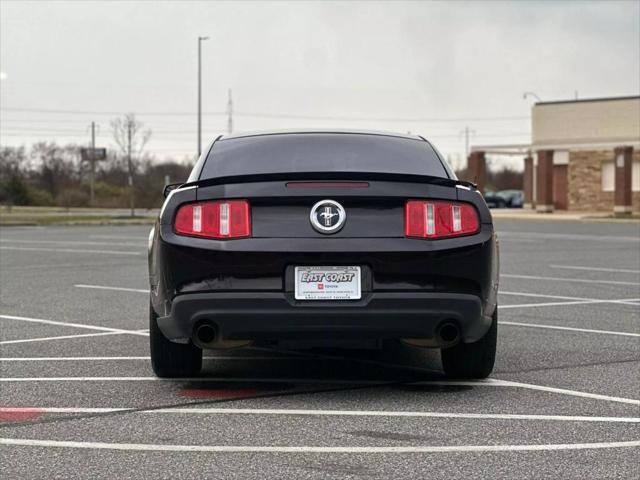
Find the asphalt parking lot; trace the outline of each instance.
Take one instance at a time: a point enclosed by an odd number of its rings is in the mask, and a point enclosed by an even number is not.
[[[488,382],[444,381],[436,353],[394,346],[377,353],[328,350],[300,353],[254,349],[206,354],[203,377],[177,381],[156,379],[148,360],[146,251],[148,227],[5,227],[0,234],[0,469],[4,478],[479,478],[639,478],[640,474],[640,229],[638,224],[498,220],[501,260],[499,349],[496,369]]]

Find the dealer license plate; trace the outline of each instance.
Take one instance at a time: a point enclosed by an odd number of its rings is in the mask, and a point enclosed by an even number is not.
[[[361,298],[361,268],[358,266],[295,266],[295,300],[352,300]]]

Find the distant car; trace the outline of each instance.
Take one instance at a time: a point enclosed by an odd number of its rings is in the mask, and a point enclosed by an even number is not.
[[[506,208],[508,202],[502,196],[495,192],[491,191],[485,191],[483,196],[486,203],[489,208]]]
[[[512,190],[504,190],[500,191],[496,194],[504,199],[506,203],[506,207],[511,208],[522,208],[524,201],[524,194],[522,190],[510,189]]]
[[[149,250],[151,363],[159,377],[190,377],[201,371],[203,349],[221,349],[256,344],[284,348],[306,348],[331,345],[379,349],[385,341],[399,339],[413,346],[440,348],[445,375],[458,378],[485,378],[492,371],[496,352],[497,320],[498,254],[491,214],[474,185],[459,180],[431,144],[421,137],[367,132],[293,132],[239,135],[217,138],[199,159],[186,183],[169,192],[151,234]]]

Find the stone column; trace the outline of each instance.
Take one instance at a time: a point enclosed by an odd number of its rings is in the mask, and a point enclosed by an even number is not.
[[[615,173],[614,215],[628,215],[632,213],[632,163],[633,147],[618,147],[614,149]]]
[[[534,205],[533,196],[534,182],[533,184],[534,173],[533,175],[534,163],[532,155],[528,155],[524,160],[523,190],[524,194],[524,201],[523,208],[528,209],[532,209]]]
[[[476,183],[478,190],[483,194],[486,182],[486,165],[485,152],[480,151],[476,151],[470,153],[468,160],[468,174],[470,181]]]
[[[553,150],[541,150],[537,152],[538,157],[536,194],[537,192],[536,209],[539,212],[553,212],[554,208],[553,199]]]

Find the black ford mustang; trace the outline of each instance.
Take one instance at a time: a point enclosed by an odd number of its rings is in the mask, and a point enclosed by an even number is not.
[[[498,250],[490,212],[475,186],[458,180],[438,152],[422,137],[366,132],[291,132],[229,136],[216,139],[199,159],[187,181],[169,193],[150,236],[149,267],[151,294],[150,322],[151,356],[154,372],[161,377],[191,376],[201,370],[202,350],[246,346],[254,343],[298,349],[329,345],[375,349],[388,339],[399,339],[411,345],[440,348],[444,371],[450,377],[483,378],[491,373],[495,359],[497,327]]]

